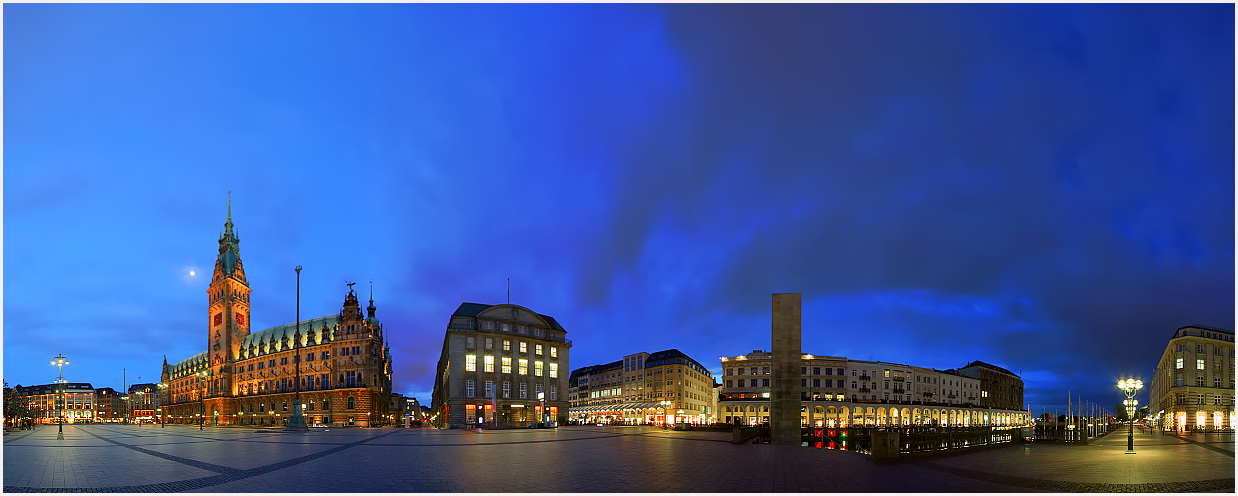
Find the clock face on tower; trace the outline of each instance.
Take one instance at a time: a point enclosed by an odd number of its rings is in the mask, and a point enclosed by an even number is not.
[[[244,325],[245,321],[245,319],[244,314],[240,313],[237,313],[235,318],[238,325]]]
[[[219,313],[214,316],[214,325],[220,325],[222,322],[222,313]]]

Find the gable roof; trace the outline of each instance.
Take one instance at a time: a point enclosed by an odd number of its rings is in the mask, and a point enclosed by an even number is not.
[[[463,302],[451,316],[475,317],[483,311],[497,305],[492,305],[476,303]],[[542,318],[550,325],[552,329],[562,332],[567,332],[553,317],[542,314],[536,314]]]
[[[1004,368],[1000,367],[981,361],[977,360],[970,363],[962,368],[977,367],[981,367],[986,368],[1010,375],[1010,376],[1019,377],[1019,376]]]

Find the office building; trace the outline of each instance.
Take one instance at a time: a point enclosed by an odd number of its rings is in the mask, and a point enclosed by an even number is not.
[[[1233,430],[1235,421],[1235,356],[1234,333],[1230,330],[1198,325],[1177,328],[1168,342],[1149,382],[1150,414],[1163,429],[1181,431],[1200,431]]]
[[[568,406],[568,361],[572,342],[566,338],[566,330],[552,317],[537,313],[521,306],[509,304],[491,305],[465,302],[451,316],[445,333],[432,395],[432,407],[437,425],[453,428],[484,426],[511,427],[528,425],[541,422],[562,423],[567,421]]]
[[[624,356],[622,360],[573,370],[568,382],[572,398],[572,419],[581,422],[621,422],[629,424],[650,424],[661,425],[665,420],[674,423],[705,424],[716,422],[716,399],[712,373],[698,362],[677,349],[671,349],[652,353],[643,352]]]
[[[933,425],[959,426],[974,425],[1018,425],[1029,421],[1028,413],[1020,408],[981,407],[982,380],[953,371],[868,360],[851,360],[843,357],[802,354],[800,370],[801,426],[892,426]],[[721,422],[757,425],[769,422],[772,356],[769,351],[755,350],[749,354],[720,358],[723,371],[722,386],[718,399],[718,414]],[[1017,388],[1021,395],[1021,380]]]
[[[95,421],[95,390],[90,383],[78,383],[68,382],[29,386],[17,386],[13,388],[17,395],[29,398],[26,406],[39,413],[35,421],[41,423],[58,423],[62,417],[65,423],[89,423]]]

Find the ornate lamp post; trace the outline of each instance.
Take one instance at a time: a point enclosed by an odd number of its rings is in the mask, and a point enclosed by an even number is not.
[[[205,379],[207,375],[207,371],[201,371],[196,374],[199,380],[201,392],[200,397],[201,410],[199,426],[202,431],[206,416],[206,411],[204,401],[206,386]]]
[[[672,402],[668,400],[659,401],[659,405],[661,405],[664,411],[664,415],[663,424],[664,430],[668,429],[667,423],[668,423],[669,408]]]
[[[63,366],[69,363],[66,357],[61,354],[51,360],[51,364],[58,366],[58,377],[57,381],[60,392],[58,395],[60,402],[60,413],[58,421],[58,435],[57,439],[63,440],[63,429],[64,403],[64,382],[62,370]]]
[[[158,386],[159,386],[161,394],[160,395],[160,400],[161,404],[159,408],[159,413],[161,424],[161,428],[164,428],[166,425],[166,414],[162,411],[162,407],[167,405],[168,403],[166,399],[168,384],[160,382]]]
[[[1133,447],[1133,419],[1136,409],[1137,401],[1134,397],[1143,386],[1142,380],[1127,379],[1119,381],[1118,388],[1123,391],[1126,397],[1124,404],[1127,412],[1128,420],[1128,446],[1126,454],[1135,454]]]

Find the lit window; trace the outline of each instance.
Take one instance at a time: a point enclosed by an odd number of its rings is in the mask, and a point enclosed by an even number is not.
[[[512,369],[512,363],[510,357],[502,357],[502,373],[506,374],[510,374]]]
[[[1197,370],[1204,370],[1205,366],[1205,360],[1203,359],[1197,359]]]
[[[557,347],[550,347],[550,356],[553,358],[557,358]]]
[[[1183,358],[1177,358],[1176,361],[1176,369],[1182,369],[1183,367]]]
[[[522,353],[527,353],[527,343],[525,342],[520,342],[519,345],[519,352]]]
[[[483,356],[484,362],[484,372],[494,372],[494,357],[489,355]]]
[[[543,362],[541,361],[535,361],[535,376],[541,377],[543,374]]]
[[[528,359],[519,359],[518,365],[519,365],[518,371],[519,375],[528,375]]]
[[[535,354],[538,355],[542,355],[543,353],[543,347],[541,344],[537,344],[536,346],[535,344]]]
[[[503,351],[511,352],[511,341],[509,340],[503,340]]]
[[[552,364],[549,364],[549,377],[552,378],[557,378],[557,376],[558,364],[554,363],[550,363]]]
[[[466,359],[465,364],[465,371],[476,371],[476,355],[466,355],[465,358]]]

